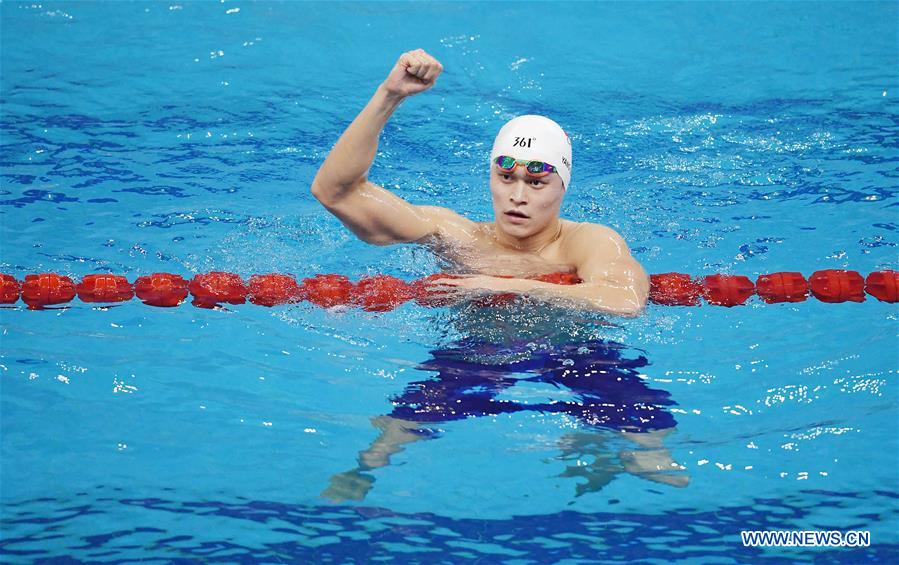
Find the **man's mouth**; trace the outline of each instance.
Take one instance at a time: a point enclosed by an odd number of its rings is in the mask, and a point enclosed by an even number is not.
[[[516,217],[524,218],[528,218],[530,217],[522,212],[515,210],[511,210],[504,213],[507,214],[505,215]]]

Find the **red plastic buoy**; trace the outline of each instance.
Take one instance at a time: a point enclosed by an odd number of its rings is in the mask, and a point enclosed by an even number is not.
[[[871,272],[866,279],[865,283],[865,288],[866,292],[881,301],[894,303],[899,301],[899,271],[888,270]]]
[[[267,274],[265,275],[254,275],[250,277],[248,284],[248,298],[251,303],[270,307],[276,305],[299,301],[303,299],[300,287],[293,276],[278,274]]]
[[[70,302],[76,294],[75,285],[71,278],[53,273],[43,273],[36,275],[26,275],[25,281],[22,287],[22,300],[32,309],[40,309],[44,306]]]
[[[650,276],[650,287],[649,300],[656,304],[674,306],[693,306],[699,304],[699,298],[702,292],[702,286],[686,273],[673,273],[654,274]]]
[[[150,275],[139,277],[134,284],[135,292],[138,298],[148,305],[162,307],[174,307],[182,303],[188,295],[188,282],[179,275],[168,273],[155,273]]]
[[[846,301],[861,302],[865,301],[865,282],[861,275],[855,271],[829,269],[817,271],[809,277],[809,283],[812,294],[820,301],[828,303],[841,303]]]
[[[307,300],[312,303],[322,307],[328,308],[339,305],[347,304],[350,300],[350,296],[353,289],[353,285],[347,276],[332,274],[320,274],[310,278],[303,279],[302,291],[305,295]]]
[[[777,272],[758,276],[756,283],[756,292],[765,303],[800,302],[807,299],[809,288],[808,281],[798,272]]]
[[[380,275],[369,277],[364,277],[358,281],[353,292],[352,303],[357,304],[367,311],[383,312],[391,310],[413,298],[415,294],[412,287],[403,280],[387,275]]]
[[[459,299],[454,297],[452,291],[437,290],[433,285],[434,281],[441,279],[457,279],[461,276],[449,274],[437,273],[411,283],[414,299],[419,305],[427,307],[444,307],[456,303]]]
[[[18,301],[21,291],[21,283],[11,275],[5,274],[0,274],[0,304],[12,304]]]
[[[575,273],[555,272],[534,277],[534,280],[560,285],[574,285],[582,283],[584,281]]]
[[[245,303],[248,290],[238,274],[224,272],[212,272],[208,273],[195,275],[188,285],[188,289],[194,297],[192,305],[203,308],[214,308],[222,303],[239,304]]]
[[[107,302],[121,302],[129,300],[134,296],[134,289],[124,276],[108,274],[92,274],[84,276],[81,282],[76,287],[76,292],[81,300],[88,303]]]
[[[703,298],[710,304],[731,307],[744,304],[749,297],[754,293],[754,286],[752,282],[748,277],[740,275],[710,275],[703,278]]]

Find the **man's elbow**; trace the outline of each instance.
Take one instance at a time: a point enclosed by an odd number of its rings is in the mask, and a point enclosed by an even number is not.
[[[618,314],[623,317],[632,318],[636,318],[641,316],[645,311],[645,304],[641,305],[629,305],[623,308]]]
[[[641,316],[645,311],[648,303],[649,291],[649,278],[643,271],[643,278],[635,283],[631,290],[630,295],[625,298],[621,315],[625,317],[629,317],[633,318]]]
[[[592,301],[593,306],[596,310],[621,317],[634,318],[641,316],[645,311],[647,303],[647,298],[636,293],[626,297],[617,297],[617,299],[609,300],[609,297],[598,297]]]
[[[331,198],[336,191],[334,190],[330,190],[315,179],[313,181],[310,189],[313,196],[323,205],[327,207]]]
[[[604,304],[602,309],[611,314],[622,317],[631,318],[636,318],[642,315],[645,310],[645,304],[641,304],[629,301],[623,304],[619,304],[611,308],[610,308],[608,304]]]
[[[648,303],[648,292],[635,292],[633,299],[628,300],[624,312],[622,316],[634,318],[638,317],[644,314]]]
[[[349,185],[336,185],[320,181],[317,176],[311,184],[310,190],[313,196],[324,206],[330,210],[334,207],[347,195],[357,187],[353,184]]]

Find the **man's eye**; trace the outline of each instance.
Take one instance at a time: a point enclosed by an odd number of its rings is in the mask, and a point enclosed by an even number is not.
[[[537,180],[532,180],[533,185],[536,187],[542,186],[543,184],[541,181]]]
[[[505,180],[509,180],[511,177],[511,175],[507,174],[501,174],[502,178]]]

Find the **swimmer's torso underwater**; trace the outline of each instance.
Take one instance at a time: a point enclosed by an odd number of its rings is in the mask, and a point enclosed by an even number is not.
[[[651,362],[644,352],[609,338],[619,328],[602,313],[581,312],[519,296],[513,301],[490,307],[471,301],[434,313],[433,324],[446,328],[441,346],[430,351],[430,357],[418,364],[404,387],[389,398],[393,410],[371,418],[379,433],[372,443],[359,453],[356,467],[332,477],[322,496],[335,501],[363,499],[376,482],[377,469],[389,465],[391,456],[413,442],[438,439],[471,418],[544,416],[549,426],[560,431],[556,439],[557,459],[567,462],[564,476],[586,480],[572,481],[575,497],[599,490],[623,473],[674,487],[686,487],[690,478],[663,445],[665,437],[676,430],[677,423],[669,408],[677,404],[667,391],[650,386],[646,372]]]

